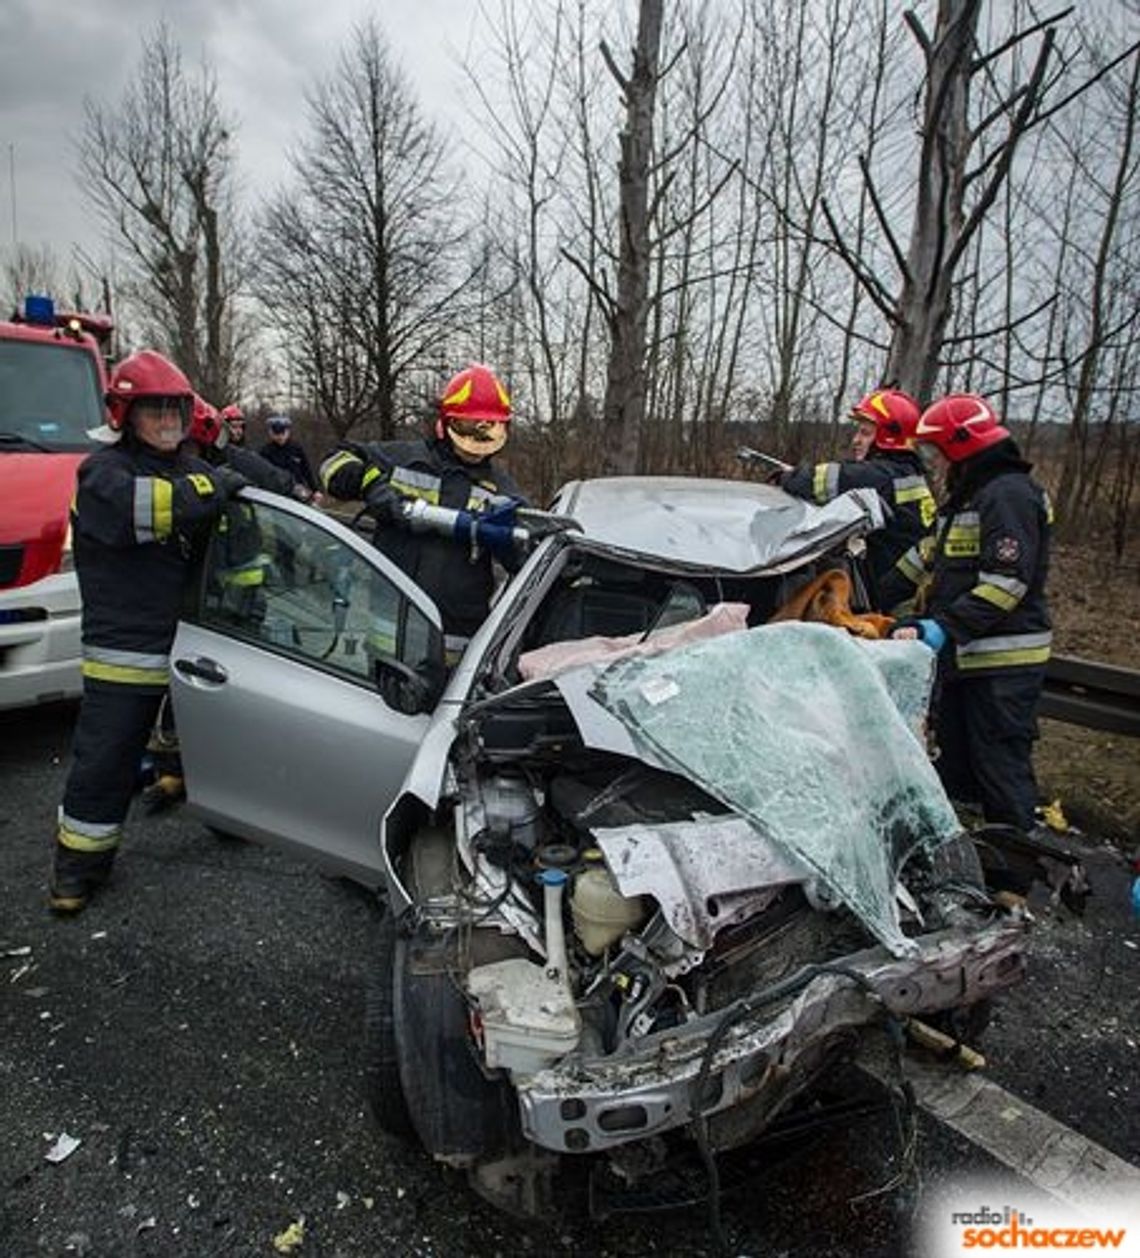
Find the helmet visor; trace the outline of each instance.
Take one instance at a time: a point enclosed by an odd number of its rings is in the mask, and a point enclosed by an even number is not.
[[[128,414],[127,421],[135,436],[145,444],[161,451],[175,450],[189,431],[192,415],[192,399],[185,396],[139,396],[132,400]]]
[[[484,457],[494,454],[505,445],[507,438],[507,426],[505,422],[488,420],[465,420],[449,418],[446,422],[449,437],[456,448],[467,454]]]
[[[192,416],[192,399],[181,395],[159,396],[144,396],[133,398],[130,405],[129,417],[136,422],[140,419],[149,418],[171,423],[177,418],[184,432],[188,429]]]

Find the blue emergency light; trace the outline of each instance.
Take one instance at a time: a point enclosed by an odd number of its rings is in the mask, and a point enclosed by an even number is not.
[[[44,295],[36,295],[30,294],[25,297],[24,306],[24,315],[26,323],[52,327],[55,321],[54,303],[51,297]]]

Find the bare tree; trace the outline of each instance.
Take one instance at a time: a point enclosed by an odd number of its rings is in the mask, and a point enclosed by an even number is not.
[[[893,332],[884,374],[921,398],[929,397],[937,378],[943,341],[952,310],[955,278],[961,263],[1010,172],[1017,146],[1029,128],[1039,121],[1056,34],[1055,20],[1035,23],[986,54],[977,49],[977,26],[983,0],[939,0],[934,34],[929,36],[916,13],[908,10],[905,18],[924,56],[925,78],[917,186],[909,243],[905,250],[876,190],[869,167],[864,163],[864,178],[900,280],[897,293],[844,244],[841,231],[827,209],[838,246]],[[981,119],[970,118],[970,91],[973,78],[987,73],[993,62],[1013,47],[1038,34],[1042,39],[1028,80],[1014,84]],[[989,141],[994,128],[1005,124],[1000,139]]]
[[[292,161],[294,183],[272,199],[262,221],[257,287],[325,419],[342,435],[367,422],[383,438],[394,436],[401,411],[401,388],[418,369],[438,375],[441,348],[477,307],[479,286],[468,248],[470,229],[458,180],[449,173],[445,140],[420,110],[404,72],[393,62],[378,24],[370,19],[356,29],[333,72],[308,96],[308,131]]]
[[[234,125],[222,108],[213,71],[205,65],[193,76],[184,69],[181,53],[168,27],[161,25],[142,39],[137,71],[115,107],[87,99],[79,147],[80,183],[115,241],[125,247],[133,284],[126,290],[141,312],[147,333],[174,357],[200,392],[218,402],[234,395],[245,329],[237,307],[243,267],[234,177]]]
[[[59,258],[49,244],[37,248],[21,243],[4,250],[0,284],[0,313],[18,309],[28,294],[46,294],[58,300],[63,299],[69,285]]]
[[[1131,71],[1118,109],[1122,127],[1115,131],[1117,157],[1110,183],[1103,190],[1103,213],[1086,295],[1087,339],[1080,355],[1079,374],[1071,411],[1066,454],[1057,494],[1058,510],[1070,529],[1076,526],[1088,507],[1100,482],[1109,445],[1112,418],[1117,414],[1118,389],[1112,394],[1107,414],[1103,412],[1098,452],[1090,455],[1090,424],[1101,363],[1116,336],[1133,328],[1137,315],[1135,287],[1116,284],[1112,262],[1118,248],[1118,234],[1127,226],[1122,220],[1128,205],[1128,195],[1140,182],[1136,128],[1140,97],[1140,51],[1132,55]],[[1135,347],[1134,332],[1127,340]]]
[[[608,67],[622,91],[626,108],[626,124],[621,136],[619,241],[616,296],[608,313],[611,342],[604,407],[606,442],[603,458],[603,470],[614,475],[636,471],[646,395],[645,351],[648,308],[650,252],[649,174],[653,153],[653,126],[662,26],[663,0],[640,0],[638,25],[631,73],[624,75],[604,42],[601,48]]]

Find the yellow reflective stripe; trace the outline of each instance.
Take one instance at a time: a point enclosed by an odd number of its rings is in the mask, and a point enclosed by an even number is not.
[[[131,685],[168,685],[170,678],[169,668],[153,669],[113,664],[87,659],[82,662],[81,670],[82,675],[93,679]]]
[[[933,496],[930,491],[925,485],[921,485],[897,490],[895,496],[896,501],[899,505],[913,502],[934,502]]]
[[[192,473],[187,476],[189,482],[201,497],[210,497],[214,492],[214,485],[210,477],[204,474],[198,473]]]
[[[896,568],[911,581],[917,584],[925,576],[925,568],[915,547],[910,549],[899,558],[896,564]]]
[[[159,478],[153,478],[153,493],[152,516],[154,536],[158,539],[169,538],[173,530],[173,487],[170,482]]]
[[[329,482],[332,477],[343,468],[352,463],[362,462],[354,452],[345,450],[336,452],[329,456],[322,464],[320,468],[320,478],[326,490],[329,489]],[[377,469],[371,469],[372,476],[379,475]]]
[[[1053,501],[1047,490],[1042,489],[1042,493],[1046,514],[1046,520],[1048,525],[1053,525],[1055,520]]]
[[[827,495],[828,463],[816,464],[813,473],[812,490],[814,499],[819,503],[826,503]]]
[[[1033,648],[977,653],[958,656],[957,665],[960,671],[968,671],[994,667],[1005,667],[1044,664],[1050,657],[1050,648],[1046,646]]]
[[[361,490],[365,489],[376,480],[382,476],[382,472],[377,467],[370,467],[364,473],[361,480]]]
[[[1005,611],[1010,611],[1017,607],[1020,601],[1018,597],[994,585],[987,583],[981,583],[972,588],[971,594]]]
[[[951,528],[944,539],[942,550],[947,557],[968,557],[977,556],[980,552],[980,531],[974,527],[960,530]]]
[[[231,587],[251,587],[263,585],[265,581],[265,572],[263,567],[259,565],[251,568],[229,570],[220,572],[220,580],[223,585]]]
[[[425,491],[438,490],[441,484],[441,478],[431,473],[419,472],[412,468],[396,467],[391,471],[392,479],[403,485],[409,486]]]
[[[117,829],[103,836],[96,836],[83,834],[71,829],[61,822],[57,832],[57,839],[60,845],[74,851],[89,853],[98,853],[113,850],[120,844],[121,831]]]
[[[389,482],[394,489],[406,497],[423,500],[431,504],[438,505],[440,500],[440,486],[438,480],[432,488],[419,486],[397,478],[398,470]]]

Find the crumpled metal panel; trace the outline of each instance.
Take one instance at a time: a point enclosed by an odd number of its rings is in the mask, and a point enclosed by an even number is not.
[[[641,824],[592,831],[623,896],[654,896],[671,928],[682,939],[697,948],[708,949],[719,930],[761,912],[779,893],[781,887],[812,877],[809,870],[785,854],[741,816],[724,816],[657,825]]]
[[[629,729],[648,757],[688,777],[749,821],[788,857],[811,870],[825,889],[847,905],[896,956],[912,954],[915,946],[900,930],[895,892],[898,869],[917,844],[933,849],[961,828],[915,728],[928,703],[935,655],[919,642],[865,643],[831,627],[800,623],[769,625],[690,646],[662,657],[617,662],[598,677],[591,694]]]
[[[874,491],[851,490],[820,506],[795,498],[774,487],[752,482],[672,477],[615,477],[577,483],[561,493],[554,507],[571,515],[582,525],[587,540],[627,554],[703,569],[744,573],[777,569],[840,542],[845,536],[861,534],[881,526],[884,519],[882,501]]]

